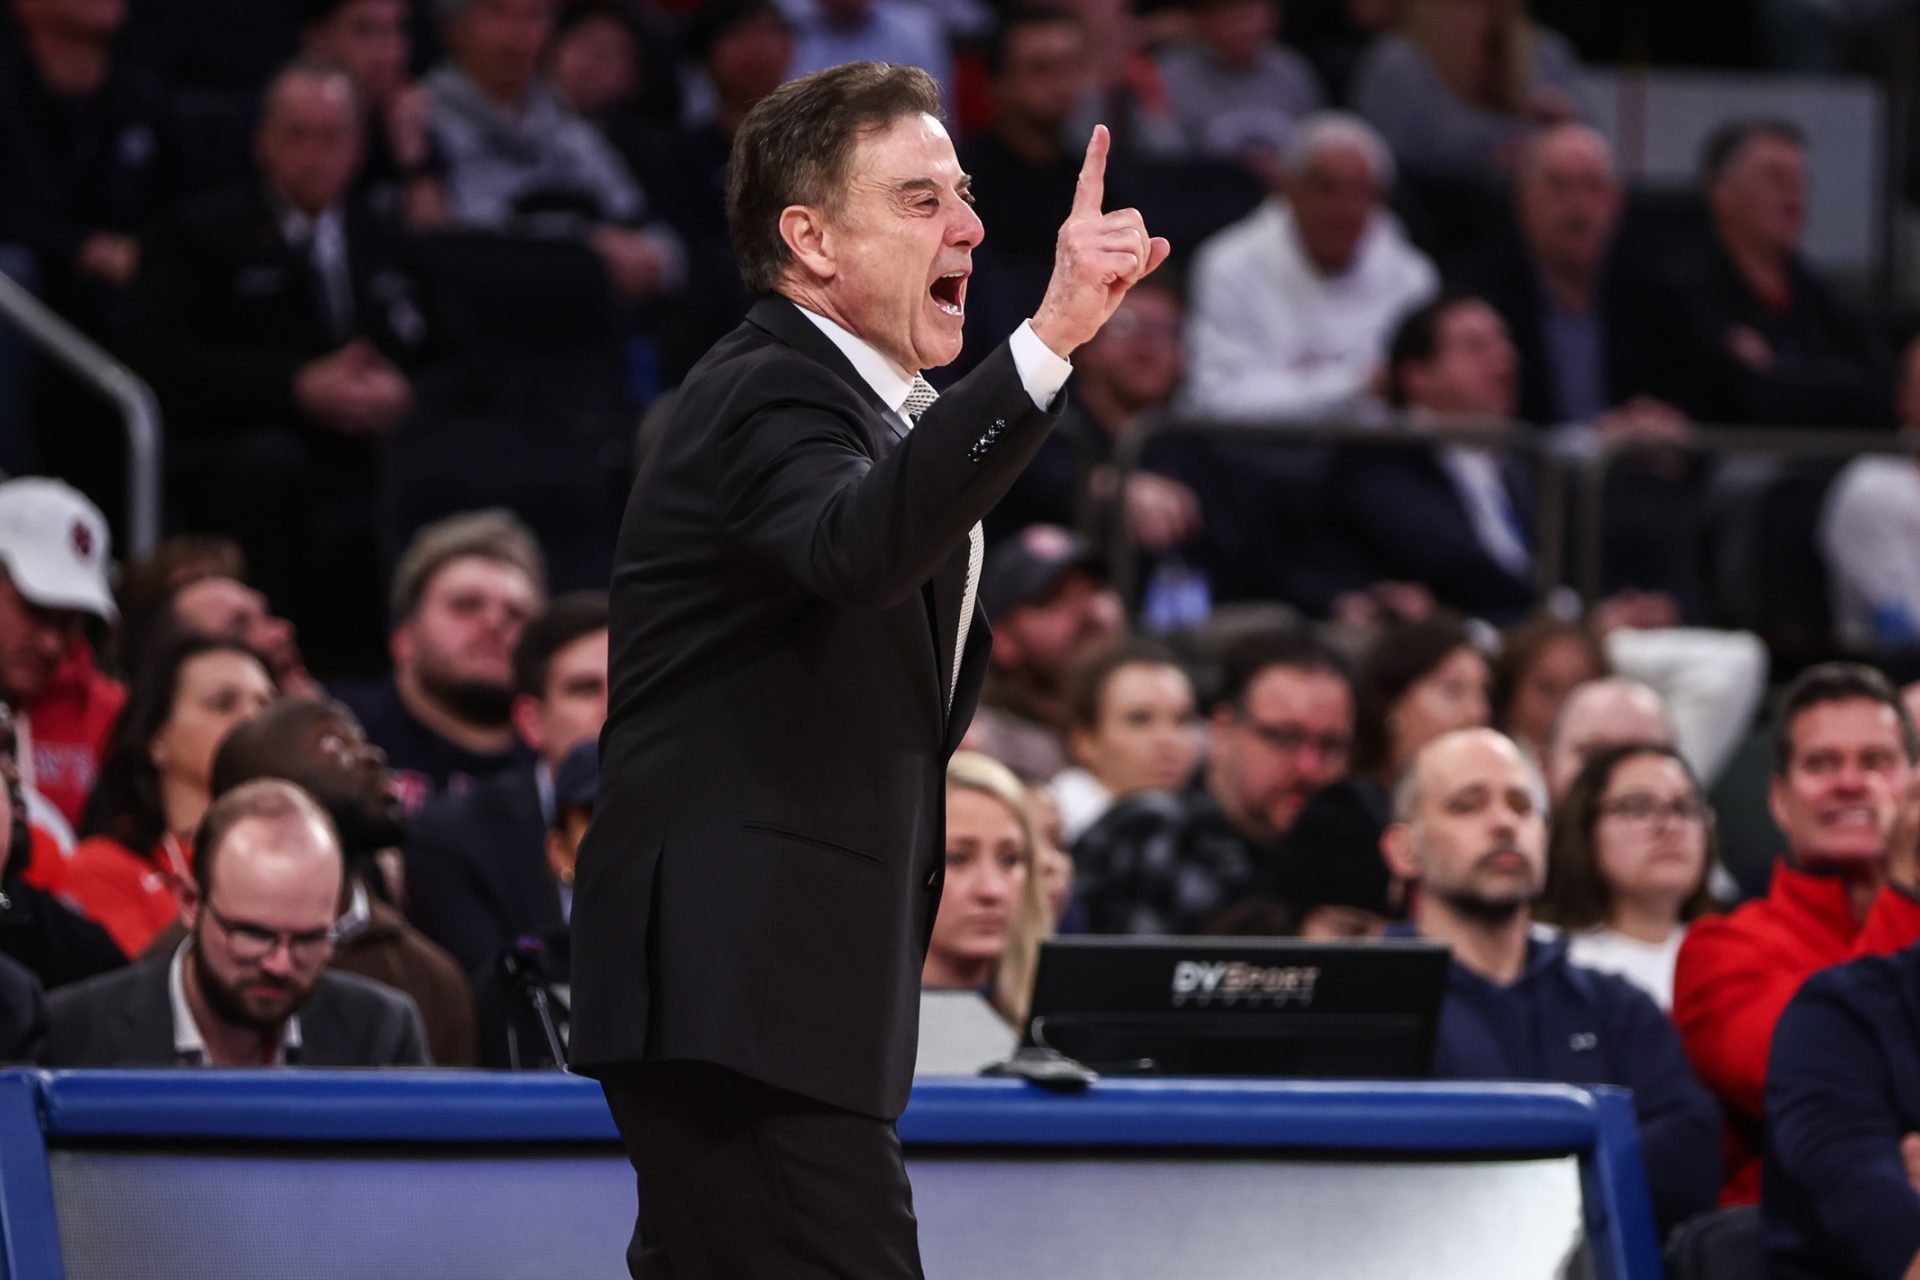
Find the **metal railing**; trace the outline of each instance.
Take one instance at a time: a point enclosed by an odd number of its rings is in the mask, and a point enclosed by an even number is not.
[[[1531,460],[1539,481],[1534,572],[1541,599],[1562,587],[1573,587],[1588,606],[1600,599],[1603,574],[1603,512],[1607,482],[1621,460],[1644,454],[1675,451],[1722,460],[1740,457],[1770,458],[1785,462],[1854,458],[1867,455],[1920,456],[1920,434],[1833,428],[1762,428],[1698,425],[1682,440],[1597,440],[1576,452],[1558,444],[1552,432],[1513,420],[1472,426],[1409,423],[1402,418],[1379,424],[1332,420],[1248,422],[1219,422],[1164,412],[1140,415],[1117,435],[1112,461],[1114,494],[1120,494],[1151,441],[1171,434],[1187,434],[1287,449],[1327,446],[1430,449],[1447,444],[1493,447]],[[1107,521],[1107,553],[1113,585],[1130,608],[1137,606],[1136,551],[1125,519]]]
[[[124,559],[139,558],[151,552],[158,543],[161,520],[161,473],[162,425],[157,399],[147,383],[4,272],[0,272],[0,318],[10,322],[41,349],[117,408],[124,424],[127,448],[127,500]]]
[[[1139,415],[1117,435],[1112,460],[1115,496],[1123,492],[1127,477],[1138,468],[1146,447],[1158,437],[1180,434],[1253,443],[1281,449],[1339,446],[1398,449],[1430,449],[1442,445],[1496,448],[1527,459],[1534,466],[1538,482],[1534,557],[1535,579],[1542,597],[1562,585],[1567,486],[1564,457],[1553,448],[1547,434],[1519,421],[1490,420],[1473,424],[1414,424],[1398,417],[1378,424],[1325,419],[1254,422],[1206,420],[1162,412]],[[1131,610],[1138,605],[1138,585],[1134,581],[1137,557],[1125,518],[1108,520],[1107,555],[1112,586]]]

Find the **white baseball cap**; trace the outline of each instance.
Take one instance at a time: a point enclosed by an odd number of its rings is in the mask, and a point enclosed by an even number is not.
[[[23,597],[40,608],[77,609],[111,620],[117,613],[108,583],[109,533],[103,513],[79,491],[58,479],[27,477],[0,483],[0,562]]]

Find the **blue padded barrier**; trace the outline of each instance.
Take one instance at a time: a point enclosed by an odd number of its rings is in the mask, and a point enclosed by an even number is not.
[[[1263,1153],[1403,1160],[1574,1156],[1578,1163],[1587,1238],[1601,1280],[1658,1280],[1661,1272],[1630,1101],[1621,1091],[1544,1085],[1372,1084],[1300,1081],[1113,1079],[1079,1095],[1058,1095],[1012,1079],[944,1079],[919,1081],[899,1128],[910,1160],[975,1151],[1078,1158],[1162,1149],[1245,1158]],[[556,1073],[216,1071],[0,1073],[0,1280],[62,1280],[65,1274],[50,1162],[62,1152],[163,1145],[171,1150],[259,1151],[277,1157],[303,1145],[371,1150],[586,1146],[617,1154],[616,1135],[596,1084]]]

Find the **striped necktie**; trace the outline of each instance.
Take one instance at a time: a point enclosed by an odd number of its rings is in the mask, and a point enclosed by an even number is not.
[[[958,626],[949,691],[949,710],[957,693],[957,682],[975,608],[984,552],[984,534],[980,524],[976,523],[969,532],[968,568]],[[916,374],[901,410],[911,424],[915,422],[937,398],[937,393],[923,377]]]

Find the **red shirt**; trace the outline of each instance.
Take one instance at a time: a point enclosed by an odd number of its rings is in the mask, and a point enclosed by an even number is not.
[[[168,835],[150,856],[142,856],[110,837],[98,835],[82,840],[65,861],[53,890],[87,917],[102,926],[128,956],[138,958],[161,931],[179,918],[179,885],[190,872],[191,845]]]
[[[25,709],[33,746],[33,783],[77,828],[106,748],[108,736],[126,700],[126,687],[95,668],[93,650],[84,638],[77,637],[43,692]]]
[[[1767,897],[1746,903],[1727,915],[1694,921],[1681,947],[1676,968],[1673,1014],[1686,1052],[1698,1076],[1718,1097],[1723,1108],[1726,1179],[1721,1198],[1723,1204],[1755,1204],[1759,1195],[1766,1067],[1775,1024],[1803,982],[1814,973],[1857,957],[1890,954],[1920,940],[1920,902],[1889,886],[1875,894],[1865,921],[1855,920],[1848,881],[1795,869],[1783,861],[1775,866]]]

